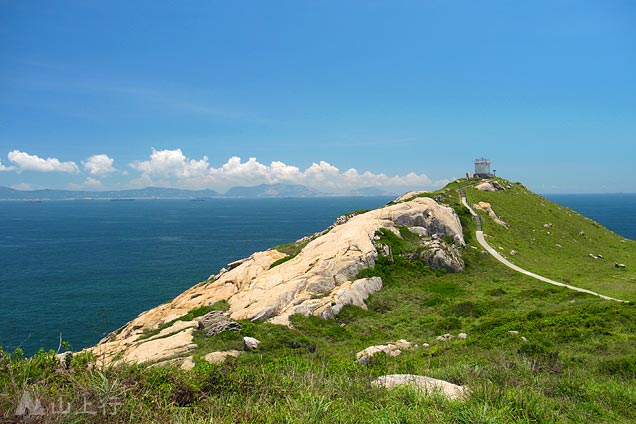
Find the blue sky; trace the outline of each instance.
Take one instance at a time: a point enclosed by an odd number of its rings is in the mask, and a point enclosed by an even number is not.
[[[488,156],[501,176],[524,183],[538,192],[636,192],[636,4],[632,1],[379,1],[186,1],[67,1],[45,2],[0,0],[0,185],[21,188],[115,189],[151,185],[224,190],[230,186],[277,182],[297,182],[335,193],[372,185],[398,190],[434,188],[470,170],[474,157]]]

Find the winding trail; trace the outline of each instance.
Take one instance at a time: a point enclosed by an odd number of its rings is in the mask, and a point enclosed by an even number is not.
[[[500,254],[486,242],[482,228],[481,217],[468,205],[465,192],[461,192],[462,203],[470,212],[475,219],[477,226],[476,237],[480,245],[497,260],[508,267],[518,272],[536,279],[553,285],[567,288],[576,291],[593,295],[603,299],[626,303],[630,303],[627,301],[606,296],[583,288],[581,288],[558,282],[528,271],[510,262]]]

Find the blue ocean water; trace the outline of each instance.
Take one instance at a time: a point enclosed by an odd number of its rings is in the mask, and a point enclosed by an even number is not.
[[[636,193],[618,193],[616,194],[572,194],[544,195],[547,199],[572,209],[585,216],[603,225],[614,232],[632,240],[636,239]]]
[[[244,199],[212,199],[200,202],[181,200],[141,200],[125,202],[97,201],[55,201],[38,203],[0,202],[0,345],[9,352],[19,346],[29,355],[41,347],[57,349],[60,335],[76,350],[96,343],[106,334],[124,324],[145,310],[172,299],[184,290],[214,274],[228,263],[272,246],[293,241],[328,227],[339,215],[358,209],[373,209],[387,202],[389,198],[336,197],[330,198]]]
[[[202,202],[182,200],[140,200],[128,202],[88,201],[63,201],[38,203],[0,202],[0,344],[7,351],[19,346],[29,355],[41,347],[57,349],[60,335],[77,350],[95,343],[102,337],[146,310],[171,299],[189,287],[215,273],[227,263],[275,245],[289,242],[327,227],[341,214],[357,209],[371,209],[386,203],[390,198],[341,198],[247,199],[213,199]],[[636,239],[636,194],[620,195],[547,195],[549,199],[578,211],[627,238]]]

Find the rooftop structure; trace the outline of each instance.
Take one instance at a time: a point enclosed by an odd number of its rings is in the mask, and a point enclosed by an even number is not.
[[[492,173],[490,168],[491,162],[490,160],[482,157],[482,158],[475,159],[474,164],[475,169],[474,174],[474,178],[493,178],[495,175]]]

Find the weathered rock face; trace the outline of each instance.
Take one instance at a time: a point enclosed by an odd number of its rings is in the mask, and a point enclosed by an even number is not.
[[[267,320],[276,324],[288,325],[290,316],[297,313],[332,318],[346,305],[352,304],[365,308],[364,300],[383,286],[379,277],[355,279],[362,269],[373,267],[378,256],[374,243],[375,232],[381,228],[395,229],[396,224],[416,229],[430,237],[450,237],[458,247],[464,245],[461,223],[451,207],[440,205],[431,198],[416,198],[410,201],[394,204],[350,218],[309,242],[296,257],[270,269],[271,264],[287,255],[272,249],[255,253],[248,258],[234,262],[216,276],[189,289],[170,302],[145,312],[116,332],[112,333],[90,350],[105,363],[118,360],[142,362],[168,359],[176,354],[185,354],[192,348],[193,332],[202,318],[187,322],[177,320],[174,325],[163,330],[161,337],[142,339],[145,330],[153,330],[184,315],[194,308],[210,305],[222,300],[228,301],[230,320]],[[448,262],[440,258],[442,264]]]
[[[422,245],[424,249],[414,253],[412,259],[418,258],[434,270],[443,269],[449,272],[460,272],[464,269],[465,264],[456,246],[448,244],[442,240],[436,239],[424,241]]]
[[[198,329],[204,331],[208,337],[214,336],[225,331],[237,331],[241,329],[241,325],[235,321],[231,321],[222,311],[211,311],[198,320]]]

